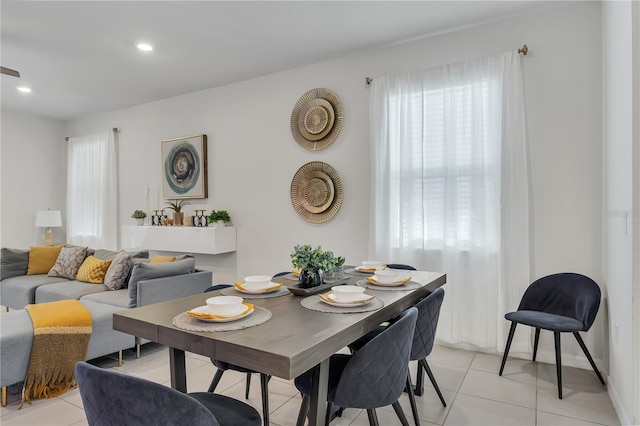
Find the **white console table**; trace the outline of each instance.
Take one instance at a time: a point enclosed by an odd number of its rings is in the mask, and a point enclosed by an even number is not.
[[[214,227],[163,226],[124,226],[122,230],[122,244],[125,249],[145,249],[163,251],[208,254],[220,254],[236,251],[236,226],[231,226],[218,228]]]

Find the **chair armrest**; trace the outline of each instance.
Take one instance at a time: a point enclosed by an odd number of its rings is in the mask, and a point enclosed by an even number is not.
[[[195,273],[179,275],[168,277],[151,279],[138,282],[137,289],[137,306],[144,306],[156,303],[188,296],[201,293],[212,284],[212,271],[197,271]]]

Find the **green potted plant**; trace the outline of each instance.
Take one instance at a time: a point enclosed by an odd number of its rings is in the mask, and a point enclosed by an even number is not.
[[[310,245],[296,245],[290,255],[293,267],[300,270],[299,281],[301,287],[306,288],[313,287],[322,284],[322,278],[321,274],[330,271],[340,263],[344,264],[344,258],[340,257],[335,257],[332,251],[323,251],[321,246],[314,248]]]
[[[147,216],[146,212],[145,212],[141,210],[134,210],[134,211],[131,216],[131,218],[135,219],[137,224],[140,225],[142,225],[144,221],[144,220]]]
[[[183,225],[184,219],[184,213],[182,212],[182,208],[187,205],[190,205],[190,203],[184,200],[175,200],[172,202],[170,201],[166,203],[170,206],[168,208],[174,211],[174,225],[179,226]]]
[[[229,213],[225,210],[214,210],[209,214],[208,219],[209,223],[214,225],[216,227],[224,227],[226,223],[230,222],[231,220]]]

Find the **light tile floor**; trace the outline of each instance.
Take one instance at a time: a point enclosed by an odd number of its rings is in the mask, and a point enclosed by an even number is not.
[[[618,421],[605,387],[601,385],[592,371],[563,367],[564,399],[558,400],[554,365],[514,359],[508,361],[502,378],[497,373],[502,358],[497,356],[436,346],[428,360],[448,406],[443,408],[427,377],[424,395],[417,398],[421,425],[619,425]],[[38,400],[20,410],[17,395],[10,398],[8,405],[0,410],[0,424],[4,426],[25,425],[87,425],[79,392],[75,389],[60,397],[48,400]],[[114,357],[104,357],[91,362],[106,368],[114,368],[129,374],[167,385],[170,383],[167,348],[154,344],[143,345],[141,358],[136,360],[133,351],[125,351],[125,363],[119,368]],[[271,425],[284,426],[295,424],[301,399],[292,382],[273,377],[269,384]],[[189,391],[206,391],[216,369],[208,359],[194,354],[187,354],[187,381]],[[244,401],[245,375],[229,371],[224,375],[216,391]],[[367,414],[363,410],[347,409],[341,418],[336,418],[331,424],[337,426],[368,426]],[[377,410],[380,424],[385,426],[400,424],[391,406]],[[249,403],[261,411],[259,379],[256,374],[252,381]],[[400,402],[411,424],[412,418],[407,396],[403,395]],[[415,376],[415,362],[412,367]]]

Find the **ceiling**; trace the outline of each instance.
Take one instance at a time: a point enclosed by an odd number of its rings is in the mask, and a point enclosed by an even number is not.
[[[1,75],[1,105],[3,109],[66,120],[113,110],[245,80],[346,55],[356,51],[436,33],[524,12],[546,4],[538,1],[254,1],[29,1],[1,0],[0,65],[20,71],[21,79]],[[152,52],[143,53],[134,46],[140,41],[147,41],[155,47]],[[16,91],[19,85],[29,86],[33,92],[26,94]]]

